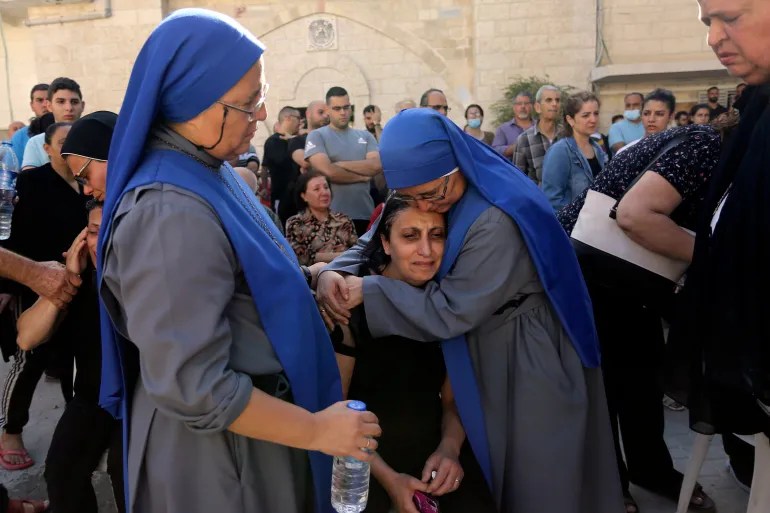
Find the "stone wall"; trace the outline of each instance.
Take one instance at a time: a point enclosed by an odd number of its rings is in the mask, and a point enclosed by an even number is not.
[[[82,85],[88,111],[119,108],[131,68],[139,48],[154,26],[167,14],[179,8],[192,6],[207,7],[235,17],[267,44],[266,69],[271,87],[268,104],[271,114],[259,138],[270,132],[278,109],[284,105],[302,106],[312,99],[321,98],[331,84],[347,87],[359,113],[368,102],[380,105],[386,121],[393,113],[394,102],[406,98],[417,99],[429,86],[445,89],[451,109],[450,116],[460,124],[465,106],[477,102],[487,109],[502,97],[505,86],[518,77],[547,76],[557,84],[598,91],[602,95],[605,126],[612,114],[622,110],[622,95],[628,90],[649,91],[655,85],[671,85],[685,102],[694,103],[700,90],[713,83],[732,88],[737,82],[726,75],[705,43],[706,30],[697,18],[697,4],[691,0],[387,0],[113,0],[111,18],[30,27],[23,25],[24,14],[4,18],[3,25],[9,52],[10,88],[6,92],[4,62],[0,53],[0,87],[12,103],[16,120],[29,117],[28,92],[33,83],[69,75]],[[84,3],[30,8],[22,11],[32,21],[103,12],[105,0]],[[8,101],[0,103],[0,128],[11,120]],[[607,52],[597,52],[597,22],[603,39]],[[319,34],[322,45],[314,44],[309,31],[323,28]],[[495,128],[486,121],[484,129]]]
[[[609,52],[603,56],[602,64],[630,64],[692,61],[699,60],[713,60],[714,56],[706,41],[706,28],[698,18],[698,3],[694,0],[601,0],[604,14],[602,33]]]
[[[476,2],[475,25],[477,38],[475,79],[476,89],[475,99],[486,106],[500,99],[506,85],[518,77],[538,76],[543,77],[548,76],[554,83],[583,89],[589,87],[589,77],[595,57],[595,0],[517,0],[492,2],[481,0]]]
[[[38,82],[48,82],[59,76],[67,76],[76,80],[81,86],[87,111],[106,109],[118,110],[120,106],[134,60],[142,44],[152,30],[163,18],[162,0],[112,0],[112,16],[102,19],[26,27],[20,18],[5,23],[11,67],[11,92],[15,119],[27,119],[31,114],[28,104],[30,87]],[[103,0],[91,3],[29,8],[28,19],[34,21],[50,19],[55,20],[62,16],[87,15],[104,12]],[[0,123],[5,127],[10,120],[7,104],[0,106]]]

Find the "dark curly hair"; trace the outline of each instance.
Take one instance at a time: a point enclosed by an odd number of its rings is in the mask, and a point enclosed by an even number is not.
[[[412,206],[411,202],[402,199],[395,195],[391,195],[385,203],[379,223],[370,240],[364,248],[362,252],[362,264],[375,273],[380,274],[391,261],[391,257],[385,253],[382,239],[390,240],[391,231],[396,218],[402,212]]]

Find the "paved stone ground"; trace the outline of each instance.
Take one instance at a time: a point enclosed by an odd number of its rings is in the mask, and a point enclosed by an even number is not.
[[[33,402],[30,423],[25,431],[25,442],[36,464],[25,471],[11,472],[0,470],[0,482],[8,486],[12,497],[46,498],[45,484],[42,476],[43,464],[53,430],[64,407],[58,384],[41,381]],[[744,513],[749,495],[740,489],[726,470],[726,457],[719,437],[715,437],[699,479],[707,493],[715,500],[719,513]],[[686,412],[674,412],[666,411],[667,421],[666,438],[677,468],[683,471],[686,466],[694,436],[688,429]],[[631,491],[639,504],[641,513],[674,513],[676,506],[673,502],[637,488]],[[97,472],[94,478],[100,505],[100,513],[116,513],[108,477],[105,473]],[[4,382],[8,366],[0,363],[0,383]]]

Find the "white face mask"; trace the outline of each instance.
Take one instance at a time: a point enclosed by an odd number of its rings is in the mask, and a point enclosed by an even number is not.
[[[641,112],[638,108],[633,110],[628,110],[624,111],[624,118],[629,121],[634,122],[632,121],[637,121],[641,116]]]

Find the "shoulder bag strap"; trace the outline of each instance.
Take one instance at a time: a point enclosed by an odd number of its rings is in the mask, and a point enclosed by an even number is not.
[[[668,142],[655,156],[651,161],[633,180],[618,199],[611,209],[609,217],[616,220],[617,209],[621,201],[630,190],[641,178],[647,171],[651,170],[654,166],[667,152],[676,147],[688,139],[690,135],[699,134],[706,134],[706,130],[694,130],[679,135]]]

